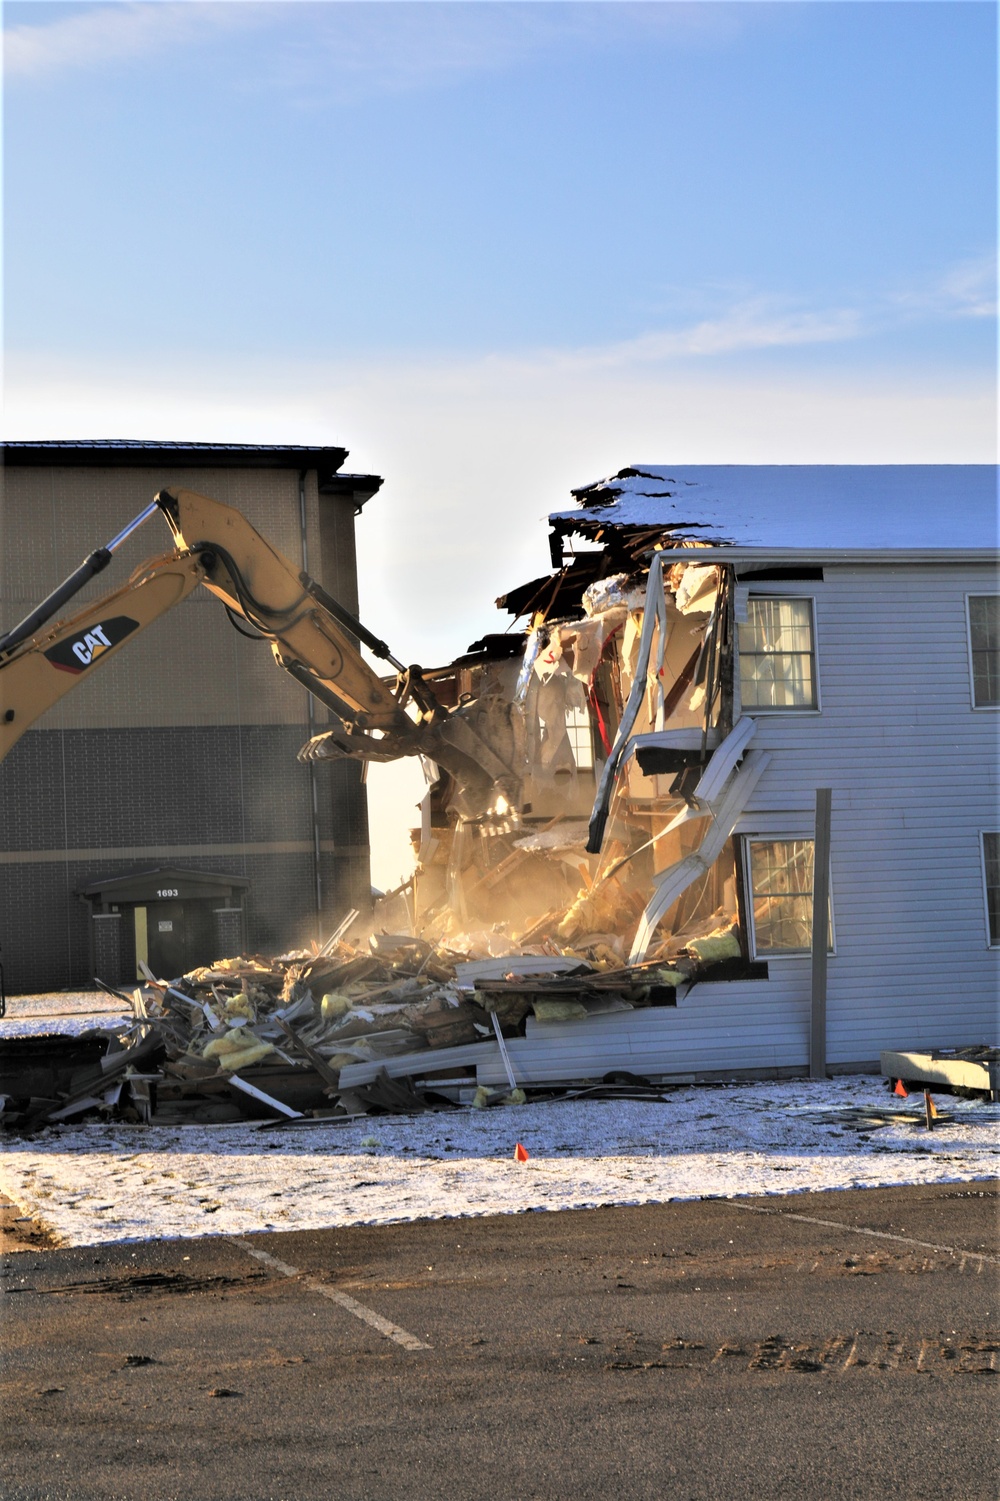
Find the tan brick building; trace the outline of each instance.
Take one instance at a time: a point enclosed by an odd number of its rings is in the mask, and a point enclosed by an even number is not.
[[[111,982],[130,982],[139,956],[173,971],[242,947],[271,951],[329,931],[347,908],[367,903],[370,889],[366,802],[357,764],[305,767],[295,754],[327,712],[275,665],[268,647],[239,636],[216,599],[199,590],[143,633],[102,671],[92,673],[22,737],[0,768],[0,936],[8,990],[14,993],[86,983],[95,972]],[[6,443],[0,521],[0,621],[9,629],[95,549],[108,541],[164,487],[186,486],[235,506],[290,559],[303,567],[354,614],[358,609],[354,516],[382,484],[378,476],[343,474],[344,448],[118,442]],[[116,553],[113,562],[63,613],[122,584],[140,561],[172,547],[164,521],[155,515]]]

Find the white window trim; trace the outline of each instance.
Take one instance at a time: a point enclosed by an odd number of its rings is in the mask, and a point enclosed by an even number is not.
[[[737,624],[735,647],[734,698],[737,715],[744,713],[752,717],[786,715],[796,718],[821,715],[822,711],[822,699],[819,666],[819,648],[817,624],[816,595],[811,593],[801,593],[791,590],[779,592],[761,590],[748,592],[747,601],[754,599],[784,599],[808,600],[810,607],[812,642],[813,677],[816,702],[812,707],[773,707],[752,705],[744,707],[742,700],[742,676],[740,658],[738,628]]]
[[[758,950],[754,914],[754,897],[749,846],[754,843],[800,842],[807,841],[815,843],[815,829],[802,833],[746,833],[738,835],[740,842],[740,870],[745,898],[745,909],[748,929],[750,959],[769,962],[785,959],[800,959],[811,955],[811,946],[798,949],[784,949]],[[829,912],[828,957],[834,957],[837,952],[833,903],[832,872],[831,868],[829,887]]]
[[[990,919],[985,854],[985,838],[987,834],[995,835],[1000,839],[1000,828],[984,828],[979,830],[978,839],[981,874],[981,883],[985,929],[986,949],[992,951],[1000,951],[1000,942],[991,942]]]
[[[973,712],[995,713],[1000,711],[1000,704],[977,704],[975,700],[975,678],[971,634],[971,598],[1000,597],[1000,591],[979,589],[967,592],[965,596],[965,626],[969,680],[970,706]]]

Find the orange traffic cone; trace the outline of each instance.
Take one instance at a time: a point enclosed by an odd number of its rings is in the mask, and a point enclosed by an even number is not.
[[[529,1153],[519,1141],[515,1146],[514,1155],[514,1160],[518,1162],[526,1162],[529,1158]]]
[[[902,1098],[908,1098],[909,1092],[900,1078],[896,1083],[893,1093]]]

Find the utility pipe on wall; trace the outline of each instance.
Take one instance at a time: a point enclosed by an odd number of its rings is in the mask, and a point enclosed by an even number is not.
[[[809,1063],[810,1079],[827,1078],[826,1044],[827,1018],[827,971],[829,940],[830,873],[832,790],[827,787],[816,790],[811,966],[810,1054]]]
[[[315,899],[317,922],[317,942],[322,942],[323,905],[322,900],[321,837],[318,798],[318,783],[315,763],[311,759],[308,763],[309,771],[313,843]],[[299,500],[302,570],[308,576],[309,570],[307,531],[306,482],[307,471],[301,470],[299,474]],[[308,739],[312,740],[316,733],[315,700],[312,692],[307,692]]]

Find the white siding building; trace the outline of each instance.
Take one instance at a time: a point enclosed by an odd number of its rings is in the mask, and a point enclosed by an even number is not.
[[[809,1064],[813,993],[812,890],[818,789],[830,789],[830,940],[826,965],[825,1060],[831,1069],[877,1069],[881,1050],[997,1045],[1000,989],[1000,711],[997,474],[992,466],[757,466],[669,468],[641,464],[575,492],[576,506],[551,516],[554,576],[520,590],[513,614],[529,596],[557,600],[558,620],[533,616],[536,629],[571,636],[615,565],[631,616],[615,667],[625,685],[615,745],[603,744],[606,768],[587,847],[595,857],[605,832],[598,808],[626,809],[638,856],[646,833],[653,853],[633,862],[647,907],[630,950],[633,963],[690,921],[697,854],[711,894],[703,911],[728,910],[743,953],[736,974],[678,985],[675,1005],[654,1005],[566,1022],[526,1021],[525,1035],[506,1042],[519,1081],[528,1085],[628,1074],[662,1080],[806,1070]],[[422,1057],[423,1068],[475,1062],[479,1084],[502,1086],[506,1076],[497,1048],[484,1044]],[[647,665],[634,643],[654,604],[661,617]],[[715,668],[691,668],[691,640],[711,642]],[[702,722],[701,760],[670,780],[695,736]],[[643,706],[631,722],[625,704],[630,677]],[[698,615],[696,576],[714,582]],[[707,709],[689,686],[707,679]],[[635,591],[652,574],[644,610]]]
[[[673,1008],[654,1008],[580,1023],[575,1074],[620,1068],[646,1074],[805,1066],[809,1049],[811,955],[798,946],[781,947],[782,935],[753,933],[752,916],[761,905],[749,856],[755,842],[787,845],[813,839],[816,789],[832,788],[831,883],[832,950],[827,964],[827,1058],[831,1065],[875,1063],[882,1049],[996,1043],[1000,987],[1000,893],[997,889],[1000,830],[1000,684],[995,673],[1000,634],[1000,587],[997,570],[997,476],[992,466],[633,468],[579,494],[581,509],[552,517],[556,533],[594,535],[608,528],[670,526],[673,539],[717,543],[698,562],[721,559],[736,573],[736,620],[755,599],[803,601],[814,671],[813,695],[778,708],[740,701],[741,673],[735,672],[736,707],[758,721],[752,745],[771,757],[736,825],[753,956],[767,961],[768,979],[696,984]],[[527,1044],[549,1031],[529,1021]]]

